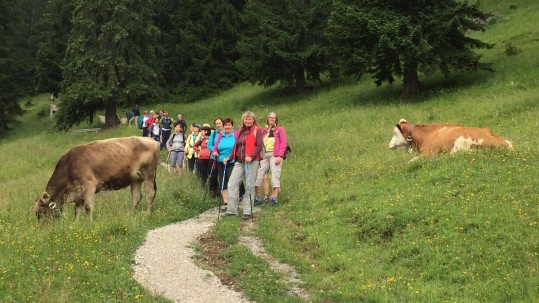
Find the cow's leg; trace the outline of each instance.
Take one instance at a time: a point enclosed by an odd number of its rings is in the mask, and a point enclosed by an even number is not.
[[[95,193],[96,188],[92,186],[88,186],[83,190],[84,208],[86,212],[91,222],[92,221],[92,217],[93,209],[94,205]]]
[[[415,157],[408,161],[408,163],[412,163],[418,160],[419,158],[420,160],[420,156],[415,156]]]
[[[142,195],[141,193],[142,181],[133,181],[131,185],[130,184],[132,199],[132,210],[133,212],[136,210],[137,206],[141,199]]]
[[[82,214],[83,208],[83,203],[75,203],[75,219],[78,220],[79,220]]]
[[[150,215],[151,213],[153,203],[155,196],[156,190],[155,175],[151,176],[149,176],[144,180],[145,190],[147,201],[147,214]]]

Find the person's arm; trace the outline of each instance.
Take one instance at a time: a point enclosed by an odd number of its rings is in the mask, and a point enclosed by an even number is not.
[[[195,150],[200,150],[201,148],[201,146],[205,138],[203,138],[199,140],[197,139],[193,147],[194,147]]]
[[[262,131],[259,127],[255,135],[256,139],[255,142],[255,146],[254,151],[252,156],[251,154],[251,158],[254,159],[262,152],[263,144],[263,138]]]
[[[209,152],[213,152],[214,146],[213,144],[215,140],[215,134],[217,131],[218,130],[213,130],[210,135],[207,142],[207,148],[211,151]]]
[[[172,145],[172,141],[174,137],[177,134],[173,134],[173,135],[169,137],[166,143],[166,148],[170,150]]]
[[[278,156],[282,158],[283,158],[286,151],[287,143],[287,137],[284,128],[280,127],[279,128],[279,143],[277,155]]]

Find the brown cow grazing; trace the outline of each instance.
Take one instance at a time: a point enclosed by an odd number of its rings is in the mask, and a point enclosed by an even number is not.
[[[76,218],[80,218],[83,206],[91,221],[95,193],[106,190],[117,190],[131,185],[132,203],[133,210],[135,210],[141,198],[141,187],[144,182],[147,201],[147,211],[150,215],[156,191],[156,175],[159,152],[159,144],[150,138],[138,137],[115,138],[96,141],[86,144],[75,146],[67,152],[60,158],[43,194],[36,199],[35,209],[38,219],[46,216],[57,217],[60,213],[64,203],[75,202]]]
[[[389,148],[394,149],[401,147],[411,148],[420,155],[411,160],[412,162],[422,155],[424,156],[428,155],[447,152],[453,154],[459,151],[464,151],[481,148],[507,148],[512,149],[512,143],[495,134],[489,128],[482,128],[468,127],[449,124],[440,124],[416,125],[408,123],[405,119],[401,119],[394,129],[394,133],[393,137],[389,143]]]

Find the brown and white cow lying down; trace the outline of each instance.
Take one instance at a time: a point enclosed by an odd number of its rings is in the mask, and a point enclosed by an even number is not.
[[[96,141],[86,144],[75,146],[67,152],[60,158],[43,194],[37,197],[35,204],[35,210],[38,218],[45,216],[58,216],[64,203],[75,202],[76,218],[80,217],[83,207],[91,220],[95,193],[106,190],[117,190],[131,185],[132,205],[134,211],[141,198],[141,187],[144,182],[147,201],[147,212],[150,214],[156,190],[156,175],[160,145],[150,138],[134,137],[116,138]]]
[[[512,143],[495,134],[489,128],[480,128],[460,126],[451,124],[440,124],[416,125],[408,123],[405,119],[401,119],[394,129],[394,133],[393,137],[389,143],[389,148],[394,149],[401,147],[411,148],[421,156],[447,152],[451,154],[461,151],[482,148],[507,148],[512,149]],[[410,161],[415,161],[418,157],[416,157]]]

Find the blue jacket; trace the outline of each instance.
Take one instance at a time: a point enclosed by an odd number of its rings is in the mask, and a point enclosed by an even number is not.
[[[212,130],[210,137],[208,139],[207,148],[210,150],[211,154],[210,159],[214,159],[213,152],[215,145],[216,142],[217,144],[217,140],[219,133],[217,130]]]
[[[223,162],[225,157],[226,158],[231,158],[232,153],[235,143],[236,139],[235,138],[235,131],[232,131],[232,132],[228,137],[224,131],[218,145],[214,147],[213,151],[217,151],[219,155],[217,161],[219,162]],[[217,141],[216,139],[216,143],[217,145]]]

